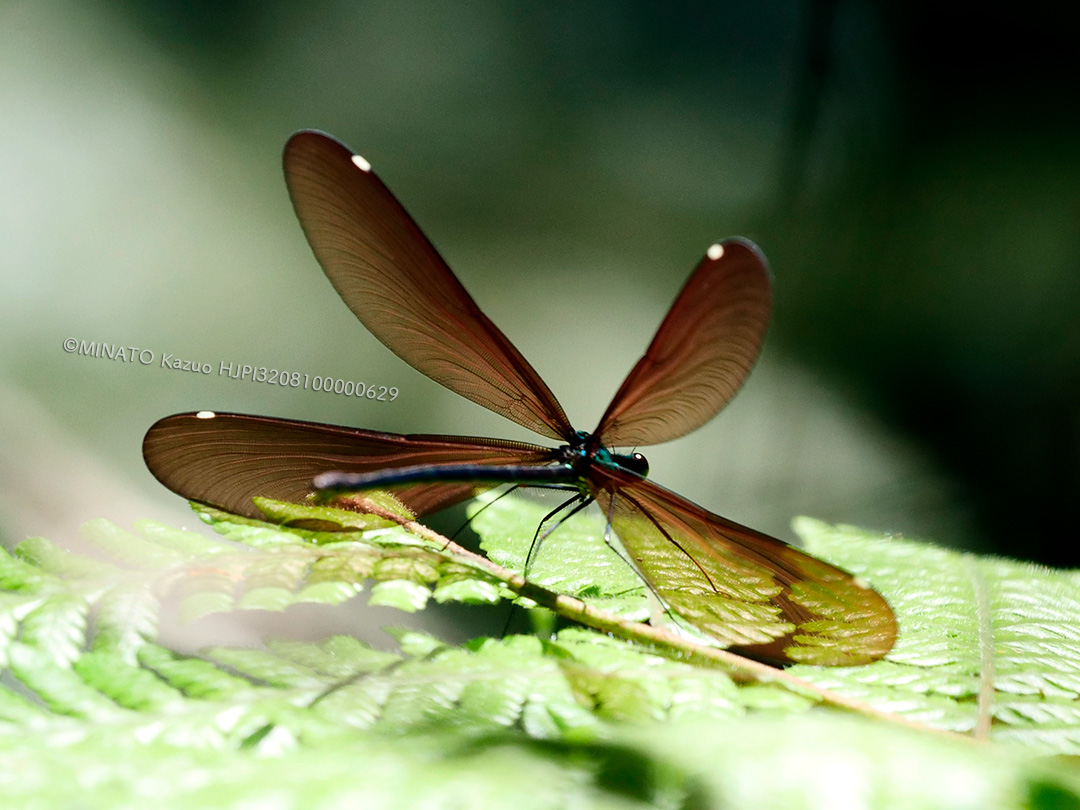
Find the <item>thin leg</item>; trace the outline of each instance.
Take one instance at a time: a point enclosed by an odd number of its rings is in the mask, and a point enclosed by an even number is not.
[[[606,545],[628,566],[651,593],[660,605],[664,607],[664,611],[671,618],[671,611],[648,580],[642,576],[637,567],[627,555],[626,551],[620,543],[616,544],[612,540],[611,536],[615,497],[612,497],[609,502],[609,506],[603,538]]]
[[[524,565],[523,574],[526,578],[544,540],[558,528],[563,522],[579,512],[594,501],[592,497],[578,493],[552,510],[541,520],[529,549]],[[545,531],[544,527],[556,514],[573,505],[569,512],[559,518],[550,528]]]

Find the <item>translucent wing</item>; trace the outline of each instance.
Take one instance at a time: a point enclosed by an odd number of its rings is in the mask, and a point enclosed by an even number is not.
[[[608,447],[624,447],[657,444],[677,438],[705,424],[733,397],[758,357],[771,310],[771,284],[764,256],[750,241],[731,239],[711,247],[680,292],[647,349],[620,387],[594,433]]]
[[[727,645],[753,657],[779,664],[800,663],[834,666],[860,665],[879,659],[891,649],[898,633],[894,615],[882,597],[850,574],[778,540],[722,518],[643,478],[616,469],[595,467],[589,477],[593,493],[640,572],[675,614]]]
[[[495,439],[424,435],[402,435],[266,417],[202,412],[172,415],[156,422],[144,437],[143,452],[147,467],[162,484],[182,497],[211,505],[237,515],[260,519],[264,516],[251,502],[256,495],[302,504],[312,492],[312,478],[328,471],[363,473],[409,466],[446,463],[495,464],[549,462],[552,450],[544,447]],[[395,495],[419,515],[471,498],[477,488],[470,483],[421,483],[395,490]]]
[[[569,440],[575,434],[558,402],[538,374],[498,328],[481,311],[410,216],[365,162],[337,141],[321,133],[307,131],[294,134],[284,149],[285,177],[296,213],[315,255],[344,302],[374,336],[414,368],[453,391],[540,434],[555,439]]]

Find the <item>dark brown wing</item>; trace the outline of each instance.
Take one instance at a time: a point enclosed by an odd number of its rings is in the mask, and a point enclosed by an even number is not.
[[[892,647],[898,631],[894,615],[882,597],[852,575],[776,539],[724,519],[651,482],[624,471],[597,467],[590,473],[592,493],[610,519],[620,541],[653,589],[677,615],[726,645],[756,658],[779,664],[800,663],[834,666],[860,665],[882,658]]]
[[[375,337],[417,370],[451,390],[542,435],[567,441],[575,434],[564,412],[546,384],[502,332],[484,315],[413,220],[365,162],[340,143],[321,133],[307,131],[294,134],[285,146],[284,165],[288,189],[300,223],[322,268],[346,304]]]
[[[162,484],[179,495],[239,515],[259,519],[263,517],[251,500],[259,496],[303,504],[312,491],[312,479],[318,474],[333,471],[363,473],[408,466],[446,463],[495,464],[550,462],[552,449],[504,440],[467,437],[392,434],[322,424],[245,415],[201,412],[172,415],[156,422],[144,437],[143,452],[147,467]],[[395,489],[395,495],[419,515],[468,499],[478,487],[470,484],[421,483]]]
[[[657,444],[683,436],[711,419],[735,395],[758,356],[771,312],[771,286],[766,260],[749,240],[731,239],[710,247],[674,302],[648,348],[626,378],[594,432],[607,447],[625,447]]]

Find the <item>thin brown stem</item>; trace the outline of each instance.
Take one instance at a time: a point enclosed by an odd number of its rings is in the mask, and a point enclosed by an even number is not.
[[[937,730],[896,714],[879,710],[866,703],[846,696],[765,664],[722,649],[698,644],[663,628],[621,618],[607,611],[589,605],[574,597],[548,590],[480,555],[473,553],[418,522],[384,510],[358,496],[351,496],[349,507],[371,512],[396,522],[410,532],[429,541],[455,562],[484,571],[515,594],[581,624],[626,640],[647,646],[653,651],[675,660],[692,662],[723,669],[737,681],[777,684],[805,697],[813,698],[824,704],[921,731],[932,731],[967,740],[966,736]]]

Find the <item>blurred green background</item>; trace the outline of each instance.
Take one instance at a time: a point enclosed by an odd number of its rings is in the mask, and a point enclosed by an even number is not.
[[[579,2],[274,2],[8,0],[0,6],[0,457],[0,532],[8,542],[39,533],[63,541],[90,517],[198,522],[143,469],[139,445],[146,427],[165,414],[194,409],[249,412],[399,431],[535,437],[424,379],[370,337],[325,282],[293,217],[280,172],[280,150],[292,130],[326,129],[368,158],[446,257],[467,288],[540,371],[580,428],[591,429],[707,245],[738,233],[758,241],[773,265],[777,309],[764,357],[741,395],[720,417],[687,439],[648,450],[655,480],[722,514],[790,539],[790,517],[800,513],[1063,565],[1080,560],[1073,514],[1080,496],[1080,64],[1064,8],[1036,3],[1000,12],[981,6],[839,2],[670,4]],[[222,361],[398,386],[395,403],[375,403],[218,377]],[[150,349],[156,361],[146,366],[64,353],[65,338]],[[160,368],[163,353],[212,365],[213,375]]]

